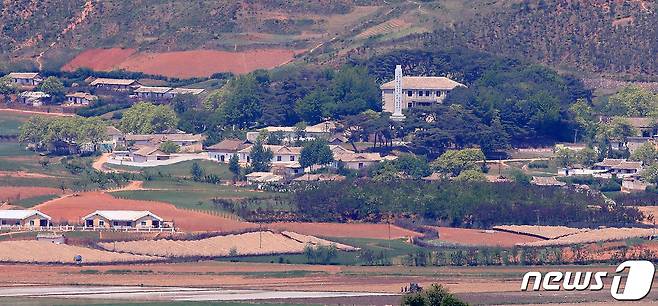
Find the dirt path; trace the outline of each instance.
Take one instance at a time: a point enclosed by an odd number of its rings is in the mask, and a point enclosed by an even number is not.
[[[75,116],[75,114],[60,113],[52,112],[45,112],[37,111],[23,110],[7,108],[0,108],[0,112],[15,112],[27,114],[35,114],[51,116],[62,116],[66,117]]]
[[[116,171],[108,169],[109,168],[104,167],[104,165],[107,161],[111,155],[111,153],[103,153],[99,158],[92,163],[92,168],[93,168],[98,171],[106,173],[111,172],[116,172]]]

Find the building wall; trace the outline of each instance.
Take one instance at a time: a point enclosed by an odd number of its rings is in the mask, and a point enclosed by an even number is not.
[[[99,227],[110,228],[116,226],[123,227],[146,228],[153,227],[153,218],[149,216],[142,217],[134,222],[124,221],[117,221],[115,222],[101,216],[95,215],[88,219],[84,220],[84,225],[87,226],[87,220],[92,220],[94,227]],[[102,227],[100,224],[101,220],[105,222]],[[142,226],[142,222],[146,222],[146,224]],[[161,223],[159,227],[162,227]]]
[[[237,155],[239,160],[239,155],[238,153],[228,152],[215,152],[209,151],[208,154],[210,159],[220,162],[227,163],[229,163],[230,158],[234,155]],[[222,157],[223,155],[223,159],[222,161]]]
[[[361,161],[359,162],[343,162],[344,167],[350,169],[357,170],[361,169],[366,168],[374,164],[378,163],[379,162],[371,161]]]
[[[415,90],[403,89],[402,94],[402,108],[403,110],[408,108],[417,106],[421,103],[442,103],[447,95],[448,91],[446,90]],[[393,113],[395,109],[395,95],[393,89],[384,89],[382,92],[382,96],[383,110],[387,112]],[[411,96],[409,96],[409,91],[411,91]],[[422,96],[418,93],[422,92]],[[425,95],[429,92],[429,96]]]

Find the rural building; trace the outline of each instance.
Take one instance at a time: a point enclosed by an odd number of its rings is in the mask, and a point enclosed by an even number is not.
[[[185,94],[198,95],[204,92],[206,90],[202,89],[184,88],[173,88],[172,90],[167,93],[172,97],[172,98],[178,95]]]
[[[65,236],[63,234],[51,233],[41,233],[37,234],[36,239],[38,241],[44,241],[53,243],[58,244],[66,244],[67,240]]]
[[[113,126],[108,126],[106,129],[106,135],[111,139],[107,141],[109,145],[110,144],[114,149],[117,145],[121,145],[125,147],[125,137],[124,133],[120,131],[120,130]]]
[[[100,89],[104,89],[118,91],[130,91],[136,89],[142,85],[138,81],[131,79],[123,79],[101,78],[97,78],[89,84],[92,86]]]
[[[465,85],[445,77],[405,76],[402,75],[402,67],[398,65],[395,72],[395,79],[380,86],[382,95],[383,111],[393,113],[392,119],[403,119],[402,110],[418,106],[427,106],[438,103],[442,103],[449,92],[458,87],[465,87]]]
[[[173,98],[169,93],[173,89],[170,87],[165,87],[145,86],[141,86],[134,90],[134,93],[139,99],[158,100]]]
[[[26,92],[22,92],[18,95],[18,99],[20,103],[22,103],[34,106],[39,106],[43,105],[43,103],[49,100],[51,96],[48,94],[44,92],[38,91],[24,91]]]
[[[203,141],[205,137],[199,134],[177,133],[171,133],[169,134],[125,134],[123,138],[124,143],[117,143],[128,148],[129,145],[140,146],[157,146],[166,141],[170,141],[180,146],[180,152],[198,152],[203,150]]]
[[[293,147],[282,145],[263,145],[264,148],[272,151],[273,155],[272,160],[272,164],[275,165],[298,163],[300,158],[301,154],[302,147]],[[252,147],[250,146],[238,151],[240,163],[250,163],[249,157]]]
[[[328,139],[332,137],[332,132],[337,128],[337,123],[333,121],[325,121],[327,122],[322,122],[315,125],[307,126],[304,131],[300,131],[295,127],[266,127],[253,132],[248,132],[246,137],[249,142],[256,142],[261,132],[273,133],[277,133],[281,139],[283,143],[287,144],[294,143],[297,139],[301,140]]]
[[[67,104],[72,105],[88,105],[92,102],[97,100],[98,98],[97,96],[84,92],[75,92],[77,93],[68,94],[66,95],[67,103]]]
[[[341,175],[335,174],[321,173],[319,174],[305,174],[293,179],[293,181],[302,182],[327,181],[342,181],[346,179],[346,177]]]
[[[50,226],[51,217],[43,213],[36,210],[0,210],[0,225],[5,226],[26,226],[30,227],[37,226]]]
[[[168,160],[171,158],[171,155],[163,152],[156,147],[145,146],[131,153],[130,153],[132,161],[140,163],[151,161],[155,161]]]
[[[234,154],[239,156],[238,152],[251,146],[246,141],[237,139],[226,139],[221,141],[221,142],[206,148],[210,159],[224,163],[228,163],[230,159]]]
[[[539,186],[564,186],[567,184],[564,182],[559,181],[555,178],[557,177],[550,176],[552,177],[545,177],[533,176],[531,182],[533,184]]]
[[[614,175],[618,177],[629,177],[637,174],[643,170],[642,162],[627,161],[626,159],[613,159],[607,158],[600,162],[595,164],[592,168],[594,170],[602,170],[599,176],[604,177],[608,177]]]
[[[116,228],[158,228],[163,227],[163,219],[149,211],[114,210],[98,210],[82,218],[85,227]]]
[[[24,86],[31,87],[38,86],[43,80],[39,74],[35,72],[13,72],[6,75],[11,79],[13,83],[19,86]]]
[[[246,179],[248,183],[253,183],[251,184],[259,183],[278,182],[283,180],[283,176],[277,175],[271,172],[253,172],[246,175]]]
[[[334,154],[335,163],[334,161],[334,167],[338,167],[339,164],[341,164],[346,168],[356,170],[366,168],[374,164],[381,162],[382,160],[381,156],[377,153],[338,153],[340,154]]]

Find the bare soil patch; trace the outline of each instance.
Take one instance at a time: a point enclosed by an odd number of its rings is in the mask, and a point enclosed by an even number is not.
[[[256,227],[255,224],[226,218],[196,211],[190,211],[178,208],[171,204],[167,203],[152,201],[145,201],[122,199],[115,198],[108,194],[100,192],[89,192],[83,193],[78,196],[73,196],[57,199],[38,206],[38,209],[52,217],[54,222],[67,221],[72,224],[79,224],[82,217],[96,210],[148,210],[165,219],[173,221],[176,227],[184,231],[205,231],[234,232]]]
[[[307,235],[325,237],[369,238],[374,239],[389,239],[389,228],[387,224],[351,223],[319,223],[297,222],[276,222],[269,224],[270,228],[281,230],[287,230]],[[394,225],[390,225],[390,238],[395,239],[424,236],[423,234],[402,228]]]
[[[0,242],[0,261],[5,262],[47,263],[74,263],[74,257],[80,254],[83,258],[84,262],[93,263],[106,263],[119,262],[160,260],[160,258],[140,255],[122,254],[63,244],[55,244],[50,242],[29,240],[24,240],[20,241],[10,241]]]
[[[248,73],[257,69],[269,69],[290,62],[296,54],[304,50],[276,49],[264,49],[240,51],[235,52],[211,50],[195,50],[154,53],[146,52],[137,52],[133,49],[125,49],[113,48],[111,49],[92,49],[84,51],[64,66],[62,70],[71,71],[83,67],[87,67],[95,70],[106,71],[121,69],[179,78],[206,77],[218,72]]]
[[[529,236],[493,230],[470,229],[443,227],[430,227],[439,231],[439,240],[442,241],[463,245],[492,246],[511,247],[520,244],[541,241],[544,239]]]

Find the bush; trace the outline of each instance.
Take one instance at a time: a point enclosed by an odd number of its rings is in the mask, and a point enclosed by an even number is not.
[[[550,166],[549,165],[547,161],[534,160],[536,161],[533,161],[528,164],[528,168],[535,169],[546,169]]]
[[[599,190],[602,192],[616,192],[621,191],[621,187],[622,187],[619,183],[614,180],[611,179],[604,183],[605,184],[600,185]]]

